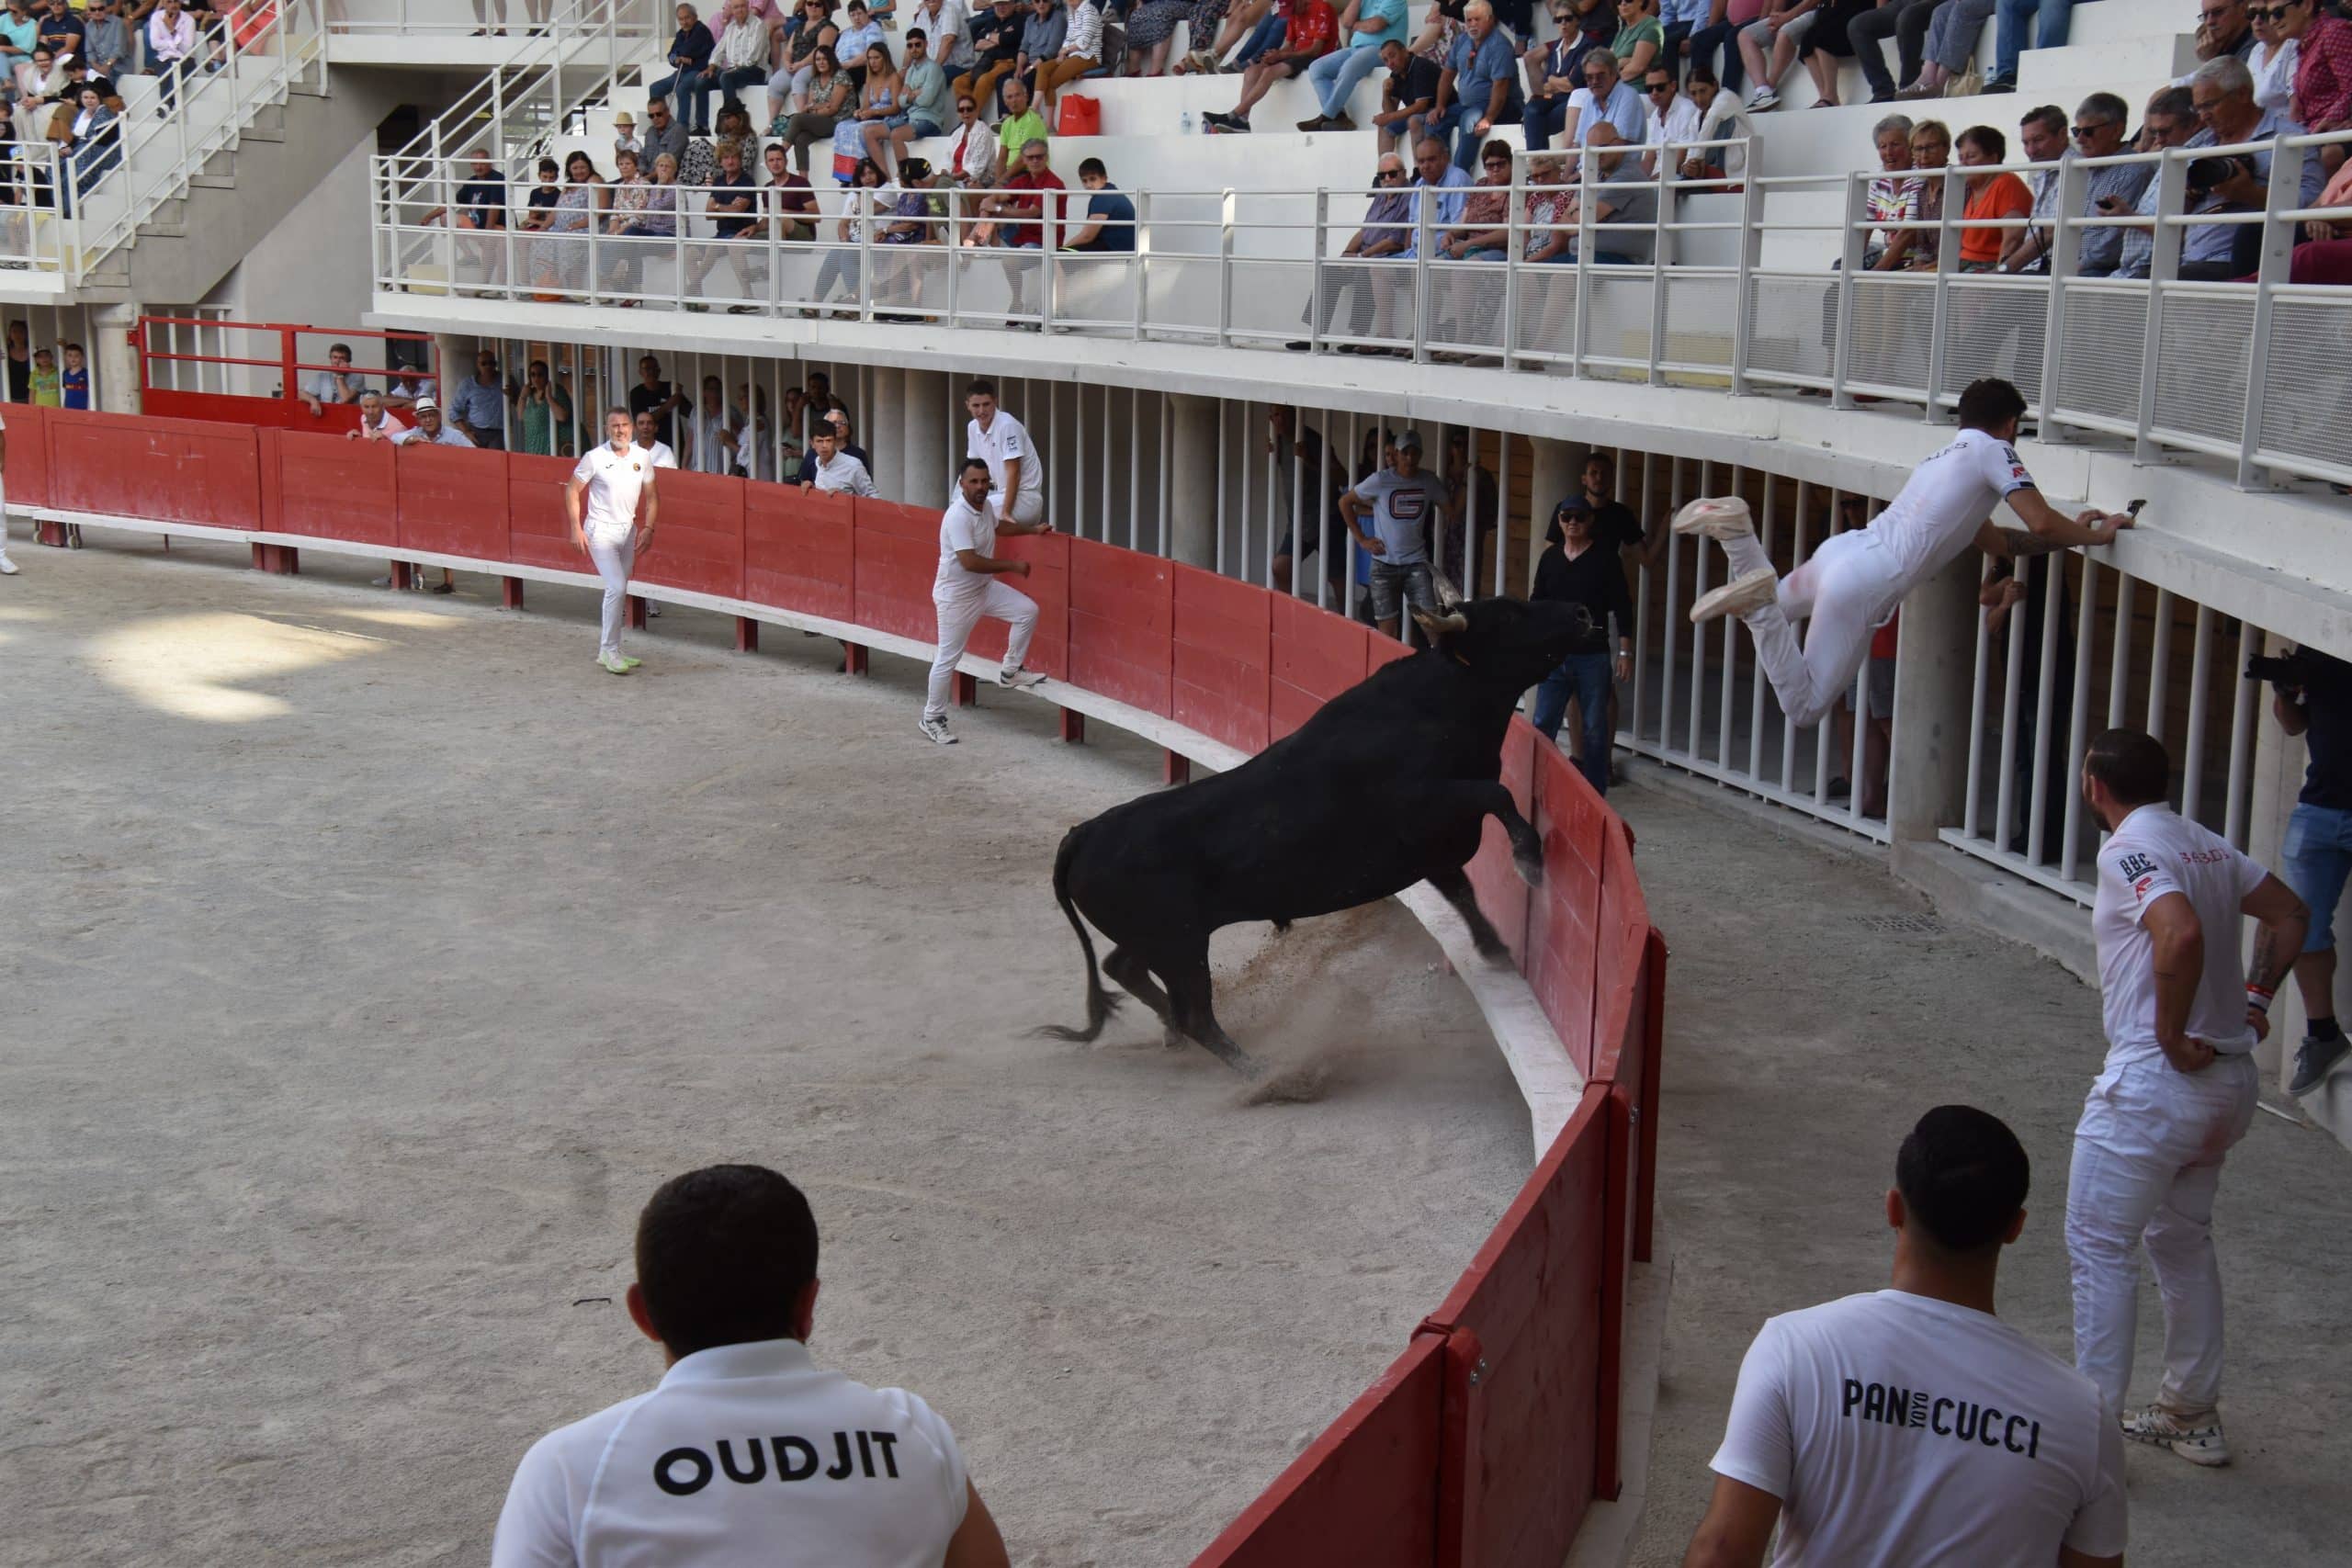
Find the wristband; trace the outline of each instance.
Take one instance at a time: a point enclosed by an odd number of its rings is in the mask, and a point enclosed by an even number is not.
[[[2275,995],[2274,991],[2250,983],[2246,987],[2246,1001],[2249,1009],[2267,1015]]]

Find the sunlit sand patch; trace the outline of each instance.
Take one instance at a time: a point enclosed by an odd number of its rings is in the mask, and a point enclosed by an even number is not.
[[[216,613],[147,618],[97,634],[87,642],[85,653],[104,682],[158,710],[180,716],[220,723],[245,723],[285,715],[292,705],[274,694],[243,688],[368,652],[372,639],[355,634],[286,623],[254,615]]]

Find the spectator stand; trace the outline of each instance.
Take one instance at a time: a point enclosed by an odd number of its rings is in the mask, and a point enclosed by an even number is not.
[[[432,336],[418,333],[361,329],[327,329],[221,320],[147,315],[134,328],[141,412],[164,417],[336,434],[357,429],[356,404],[322,402],[320,414],[311,414],[303,389],[322,372],[331,372],[330,345],[348,346],[353,352],[349,369],[355,385],[384,393],[395,374],[415,373],[438,389],[440,370]]]

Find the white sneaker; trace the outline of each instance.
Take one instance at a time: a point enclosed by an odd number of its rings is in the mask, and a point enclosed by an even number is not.
[[[919,727],[922,733],[929,739],[939,745],[950,745],[957,743],[958,739],[949,729],[944,717],[923,716],[920,721]]]
[[[1702,624],[1727,615],[1743,616],[1777,600],[1778,577],[1772,570],[1766,567],[1698,597],[1688,615],[1692,624]]]
[[[0,549],[0,576],[17,575],[20,570],[7,555],[4,549]]]
[[[2120,1418],[2123,1436],[2132,1440],[2167,1449],[2177,1456],[2200,1466],[2216,1467],[2229,1464],[2231,1456],[2217,1413],[2201,1417],[2183,1418],[2154,1404],[2143,1408],[2125,1412]]]
[[[999,686],[1010,689],[1024,689],[1033,688],[1046,682],[1047,677],[1041,673],[1028,671],[1015,665],[1001,666],[998,681]]]
[[[1703,535],[1720,541],[1754,535],[1751,512],[1744,498],[1732,497],[1694,500],[1682,507],[1671,521],[1671,531],[1678,535]]]
[[[1780,98],[1775,89],[1768,87],[1757,90],[1747,100],[1747,107],[1750,112],[1768,112],[1779,107]]]
[[[629,665],[616,654],[609,653],[599,654],[596,662],[608,672],[617,675],[625,675],[629,673]]]

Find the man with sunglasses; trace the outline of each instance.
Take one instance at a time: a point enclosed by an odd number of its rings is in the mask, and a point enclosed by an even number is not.
[[[2070,132],[2075,156],[2091,160],[2122,152],[2129,109],[2123,99],[2105,92],[2089,95],[2076,108]],[[2110,216],[2132,209],[2156,172],[2154,164],[2138,164],[2091,168],[2086,183],[2086,208],[2082,216]],[[2081,242],[2078,270],[2086,276],[2113,274],[2120,263],[2124,231],[2114,227],[2085,229]]]
[[[1702,113],[1694,101],[1679,91],[1674,73],[1666,63],[1655,63],[1645,73],[1644,90],[1646,105],[1645,141],[1652,150],[1645,158],[1645,169],[1655,176],[1661,148],[1670,145],[1685,145],[1698,139]]]
[[[1412,197],[1405,184],[1407,173],[1401,158],[1393,152],[1380,155],[1374,177],[1375,192],[1359,229],[1343,248],[1339,262],[1391,258],[1404,254],[1412,241]],[[1330,335],[1341,289],[1353,286],[1349,336],[1390,335],[1385,310],[1375,315],[1375,304],[1385,305],[1392,295],[1379,276],[1386,270],[1334,264],[1325,266],[1321,287],[1321,333]],[[1340,353],[1381,354],[1388,350],[1350,344],[1339,345]],[[1285,345],[1291,352],[1306,352],[1312,346],[1306,340],[1295,340]],[[1437,161],[1443,165],[1442,151]]]
[[[1019,170],[1009,176],[998,192],[983,199],[979,213],[996,226],[992,243],[1010,250],[1038,250],[1046,244],[1046,204],[1051,199],[1055,204],[1051,216],[1058,241],[1068,206],[1058,197],[1048,197],[1044,192],[1061,192],[1067,187],[1050,167],[1047,145],[1042,139],[1032,138],[1021,148]],[[1009,309],[1015,319],[1026,312],[1025,284],[1033,265],[1023,259],[1008,259],[1004,265],[1011,296]],[[1036,330],[1037,323],[1013,320],[1006,324],[1027,330]]]
[[[2135,150],[2147,152],[2177,147],[2211,144],[2211,134],[2197,125],[2192,94],[2184,86],[2161,88],[2152,97],[2143,116],[2143,133]],[[2153,254],[2153,220],[2160,199],[2163,182],[2152,177],[2143,184],[2135,204],[2098,206],[2101,216],[2117,217],[2131,213],[2152,221],[2147,225],[2122,229],[2117,276],[2134,277],[2148,276]]]
[[[2250,26],[2251,17],[2245,0],[2201,0],[2195,37],[2195,54],[2200,63],[2226,56],[2246,59],[2256,41]],[[2177,79],[2177,85],[2188,85],[2193,73]]]

